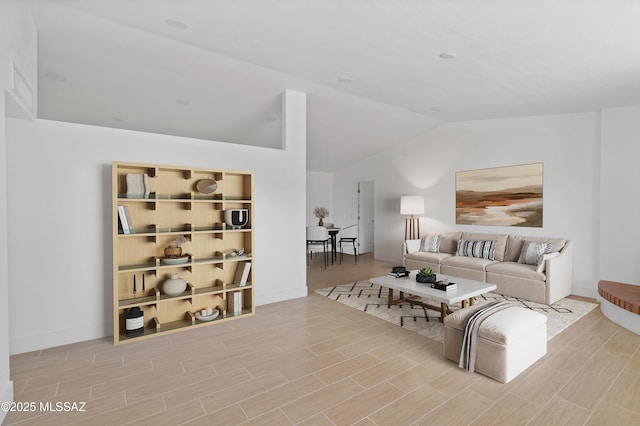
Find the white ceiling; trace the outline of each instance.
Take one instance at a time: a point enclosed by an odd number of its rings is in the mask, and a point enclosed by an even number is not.
[[[333,171],[405,141],[448,121],[589,111],[610,107],[640,104],[640,0],[160,0],[34,0],[33,9],[39,33],[38,117],[50,119],[277,148],[281,143],[281,94],[286,88],[308,92],[307,169],[317,171]],[[439,58],[442,52],[455,52],[456,58],[447,60]],[[167,19],[188,25],[184,30],[168,24]]]

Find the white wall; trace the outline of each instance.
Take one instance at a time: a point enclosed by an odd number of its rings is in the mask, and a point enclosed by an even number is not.
[[[27,112],[21,111],[22,115],[34,114],[36,109],[36,103],[35,94],[37,90],[37,34],[35,24],[29,11],[25,5],[17,1],[1,1],[0,6],[0,402],[13,400],[13,384],[10,380],[9,297],[9,282],[8,243],[7,239],[8,225],[7,172],[7,166],[9,161],[7,157],[6,116],[9,110],[16,112],[22,107],[14,99],[12,91],[12,75],[14,63],[21,72],[34,93],[33,110]],[[0,409],[0,424],[7,413]]]
[[[1,171],[0,176],[0,403],[13,400],[13,388],[9,372],[9,319],[8,288],[8,263],[7,240],[7,208],[6,185],[6,173]],[[5,94],[4,90],[0,89],[0,170],[6,171],[6,142],[5,101]],[[0,410],[0,424],[6,415],[6,412]],[[4,84],[0,87],[5,88]]]
[[[105,336],[112,334],[111,209],[111,161],[137,162],[249,171],[254,171],[255,219],[255,255],[256,301],[258,305],[307,295],[304,250],[306,119],[306,101],[304,93],[286,92],[286,151],[42,120],[32,122],[12,119],[8,121],[7,155],[8,159],[9,243],[9,282],[11,353],[18,353]]]
[[[324,172],[312,172],[310,171],[305,174],[307,179],[306,186],[306,222],[307,226],[312,226],[318,224],[319,219],[314,216],[313,211],[316,207],[325,207],[331,214],[323,221],[327,222],[336,223],[334,219],[335,213],[333,206],[333,174]]]
[[[640,106],[625,108],[608,109],[603,111],[602,122],[600,232],[600,270],[602,279],[631,283],[640,284],[640,247],[637,243],[640,238],[640,223],[638,212],[640,212],[640,168],[638,163],[640,159]]]
[[[551,236],[574,240],[574,294],[596,297],[598,276],[599,182],[599,155],[600,115],[596,113],[574,114],[474,121],[447,124],[398,147],[362,161],[334,175],[335,211],[348,215],[353,211],[354,194],[348,193],[356,181],[374,179],[376,184],[376,234],[375,257],[396,262],[401,261],[401,245],[404,234],[404,219],[399,213],[399,200],[402,195],[425,195],[425,216],[421,221],[421,232],[438,232],[455,229],[473,232],[508,233],[527,236]],[[475,169],[531,163],[544,162],[544,228],[494,227],[455,225],[455,172]]]
[[[640,158],[640,106],[604,110],[602,116],[601,169],[600,237],[600,279],[640,285],[640,246],[636,243],[640,238],[640,225],[637,214],[640,210],[640,169],[637,162]],[[605,300],[600,298],[602,311],[607,317],[630,330],[640,334],[640,317]]]

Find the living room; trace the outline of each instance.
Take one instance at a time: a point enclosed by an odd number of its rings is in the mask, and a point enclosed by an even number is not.
[[[307,296],[303,235],[308,214],[306,186],[315,182],[331,184],[331,221],[337,224],[355,223],[354,186],[357,181],[372,180],[376,185],[375,259],[400,262],[404,222],[399,210],[402,195],[424,195],[426,200],[421,226],[423,232],[445,232],[452,228],[495,233],[495,227],[455,226],[455,173],[459,171],[542,162],[544,166],[544,226],[538,229],[507,228],[506,233],[567,238],[574,242],[574,294],[595,299],[600,278],[639,284],[637,240],[640,230],[629,218],[640,206],[637,184],[640,174],[635,162],[640,156],[640,101],[633,85],[628,88],[631,101],[623,105],[603,103],[597,110],[456,121],[441,124],[386,149],[344,166],[335,172],[311,171],[307,169],[307,96],[296,90],[284,91],[285,149],[273,149],[28,117],[16,114],[12,80],[12,64],[18,65],[37,96],[37,39],[35,25],[21,5],[6,6],[0,19],[4,41],[0,75],[3,91],[0,132],[2,174],[0,184],[7,189],[0,200],[0,228],[3,234],[0,256],[0,400],[11,400],[10,356],[111,335],[110,163],[118,160],[209,167],[212,163],[225,169],[254,171],[256,178],[256,273],[261,282],[256,291],[257,306],[269,311],[271,304]]]

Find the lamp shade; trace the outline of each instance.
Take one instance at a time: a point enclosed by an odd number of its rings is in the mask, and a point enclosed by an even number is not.
[[[419,215],[424,214],[424,196],[401,196],[401,215]]]

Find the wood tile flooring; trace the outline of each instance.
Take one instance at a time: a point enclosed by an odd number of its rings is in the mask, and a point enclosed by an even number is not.
[[[107,338],[13,356],[11,360],[11,376],[14,383],[16,401],[40,403],[87,402],[85,412],[9,412],[3,424],[54,425],[122,425],[230,425],[234,424],[279,425],[425,425],[429,424],[462,425],[640,424],[640,337],[612,323],[596,309],[550,341],[547,355],[506,386],[478,374],[467,373],[444,359],[441,344],[312,293],[307,297],[258,307],[255,317],[117,347]],[[324,268],[320,258],[308,268],[308,286],[312,289],[371,277],[386,272],[391,265],[364,254],[356,267],[351,256],[345,256],[345,263]]]

